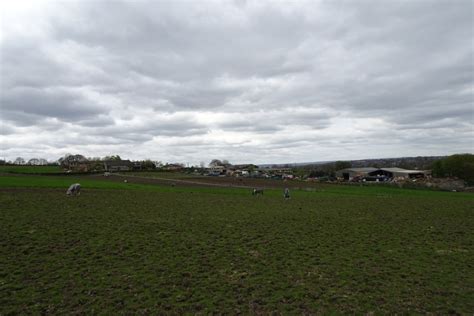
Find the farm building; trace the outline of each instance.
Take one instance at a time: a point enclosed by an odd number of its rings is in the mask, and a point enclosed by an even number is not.
[[[283,179],[287,178],[291,178],[293,176],[293,172],[291,168],[285,168],[281,167],[283,168],[261,168],[260,170],[262,175],[265,175],[269,177]]]
[[[357,177],[365,178],[369,181],[374,181],[380,178],[390,179],[401,178],[417,178],[424,177],[430,174],[430,171],[422,170],[410,170],[399,168],[379,168],[367,167],[365,168],[349,168],[340,170],[336,172],[336,177],[342,179],[347,180],[351,180]]]
[[[369,176],[384,176],[390,178],[417,178],[424,177],[430,173],[429,171],[421,170],[410,170],[399,168],[394,168],[381,168],[377,170],[373,171],[369,173]]]
[[[361,168],[350,168],[339,170],[336,173],[336,177],[339,178],[346,180],[351,180],[355,177],[359,177],[368,176],[370,172],[371,173],[376,171],[380,169],[370,167],[365,167]]]
[[[58,159],[60,164],[64,169],[73,171],[78,172],[86,172],[90,170],[90,163],[88,159],[81,155],[67,155],[66,157]]]
[[[119,171],[127,171],[132,170],[133,166],[133,163],[129,160],[112,160],[108,161],[104,161],[104,170],[108,172]]]
[[[217,165],[219,166],[213,166],[209,168],[208,167],[209,175],[222,175],[226,174],[227,169],[223,166]]]

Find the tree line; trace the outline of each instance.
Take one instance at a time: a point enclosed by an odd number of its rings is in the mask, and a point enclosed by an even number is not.
[[[435,177],[456,177],[465,181],[470,185],[474,185],[474,154],[456,154],[443,159],[439,160],[433,163],[432,170],[432,175]]]

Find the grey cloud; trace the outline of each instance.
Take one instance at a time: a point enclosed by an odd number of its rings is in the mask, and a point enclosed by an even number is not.
[[[169,95],[165,96],[170,103],[177,109],[188,109],[188,108],[197,110],[202,109],[210,109],[223,106],[226,103],[227,99],[236,94],[237,92],[230,89],[209,88],[198,87],[194,88],[188,88],[181,90],[176,91]],[[198,85],[209,85],[211,83],[203,82]]]
[[[90,118],[96,115],[109,112],[96,104],[91,104],[81,93],[74,91],[70,91],[59,89],[51,90],[45,89],[23,88],[16,88],[2,93],[1,97],[2,109],[9,112],[18,112],[37,117],[53,117],[61,119],[65,121],[77,121],[86,118]],[[33,119],[29,121],[33,124]],[[17,119],[21,118],[20,114]]]
[[[140,151],[158,155],[167,148],[147,148],[163,137],[174,137],[177,145],[171,146],[170,155],[183,151],[199,160],[221,151],[231,156],[232,149],[253,158],[260,158],[263,148],[271,151],[270,159],[283,159],[293,152],[295,160],[310,161],[316,152],[325,157],[339,153],[338,144],[350,149],[354,156],[364,156],[363,143],[377,144],[380,153],[413,152],[413,148],[442,154],[445,147],[472,149],[473,112],[474,98],[472,87],[474,81],[472,1],[391,1],[380,4],[364,0],[284,3],[233,1],[214,2],[98,1],[54,2],[38,16],[33,16],[22,30],[2,23],[6,34],[1,43],[1,119],[8,124],[4,131],[12,139],[34,139],[33,132],[19,135],[15,127],[28,127],[48,133],[55,131],[68,135],[83,134],[70,145],[68,136],[57,140],[49,146],[54,153],[69,145],[86,150],[102,144],[123,150],[122,143],[140,147]],[[378,118],[383,125],[371,130],[339,130],[333,127],[347,119],[360,120]],[[224,119],[208,123],[198,119],[200,113],[214,113]],[[202,137],[204,144],[185,142],[191,136]],[[392,140],[393,149],[377,141],[383,138]],[[226,142],[217,138],[233,137],[241,131],[241,136]],[[14,147],[9,153],[16,154]]]
[[[39,88],[53,84],[59,84],[59,80],[65,70],[61,66],[55,63],[50,56],[49,56],[38,47],[37,39],[32,38],[18,37],[20,38],[8,39],[2,43],[1,48],[2,79],[0,83],[3,91],[5,91],[10,88],[27,87]]]
[[[208,130],[207,126],[195,122],[189,117],[176,117],[166,118],[160,117],[152,118],[148,118],[144,116],[136,117],[136,120],[131,123],[126,124],[100,127],[98,126],[85,130],[84,133],[98,137],[104,136],[112,139],[128,141],[135,141],[138,143],[148,142],[157,136],[172,136],[183,137],[187,136],[205,134]]]
[[[261,118],[252,120],[253,121],[245,120],[241,120],[231,121],[226,123],[222,123],[218,124],[218,128],[222,129],[226,131],[250,132],[255,133],[264,133],[264,134],[276,132],[283,129],[279,124],[273,123],[270,121],[267,122],[265,117],[263,115]]]
[[[114,119],[108,116],[101,114],[101,115],[87,119],[76,122],[76,124],[80,124],[81,126],[88,127],[102,127],[112,125],[116,124],[115,123]]]
[[[0,108],[0,113],[2,122],[6,122],[6,121],[14,123],[15,125],[20,127],[25,126],[31,126],[36,124],[42,120],[40,116],[33,114],[22,112],[7,110],[2,108],[1,110]]]
[[[316,112],[305,109],[303,110],[293,109],[283,112],[282,110],[280,121],[281,119],[282,124],[289,125],[296,125],[304,127],[309,127],[312,129],[324,129],[330,125],[330,121],[333,116],[331,114],[322,112]]]
[[[15,134],[16,130],[11,126],[4,123],[0,124],[0,135],[10,135]]]
[[[332,116],[327,113],[321,112],[316,112],[301,108],[291,109],[285,109],[287,110],[273,111],[260,111],[248,113],[234,113],[230,115],[224,120],[219,121],[216,125],[217,127],[226,131],[237,131],[259,133],[267,134],[282,131],[288,126],[296,126],[302,129],[309,130],[314,130],[323,129],[329,126]]]
[[[121,1],[105,2],[79,7],[80,18],[75,17],[76,23],[71,23],[68,17],[59,17],[52,21],[55,38],[62,40],[72,40],[91,46],[105,46],[113,56],[122,56],[121,61],[136,71],[154,76],[159,73],[181,81],[213,76],[228,72],[246,76],[262,72],[275,72],[275,66],[283,62],[287,51],[296,45],[305,34],[304,28],[298,15],[284,15],[280,9],[266,6],[252,12],[246,12],[225,3],[220,6],[210,2],[191,3],[187,2],[162,2],[148,1],[139,3]]]

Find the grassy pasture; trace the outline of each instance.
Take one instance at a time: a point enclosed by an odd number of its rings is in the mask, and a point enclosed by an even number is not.
[[[12,175],[10,176],[0,176],[0,187],[6,187],[10,188],[14,187],[25,188],[27,187],[32,188],[64,188],[65,191],[71,183],[80,182],[83,188],[100,189],[146,189],[150,187],[137,184],[129,184],[118,182],[102,181],[86,176],[60,176],[56,177],[50,176],[22,176]]]
[[[47,173],[61,173],[64,171],[58,166],[26,166],[28,165],[22,166],[23,165],[15,166],[8,166],[2,165],[4,166],[0,166],[0,173],[15,173],[26,174]]]
[[[132,172],[127,172],[124,174],[137,176],[155,178],[179,179],[183,179],[192,178],[196,177],[196,175],[179,172],[174,172],[168,171],[170,172],[158,171],[141,171],[137,172],[136,171]]]
[[[15,187],[36,188],[60,188],[66,190],[69,185],[76,182],[81,183],[83,189],[113,189],[142,190],[184,192],[191,191],[216,194],[221,193],[236,195],[248,195],[250,189],[246,188],[216,187],[186,187],[172,188],[168,185],[149,185],[149,183],[143,183],[139,180],[125,176],[121,177],[110,176],[112,177],[91,176],[87,175],[82,176],[78,175],[52,176],[16,175],[0,175],[0,188],[11,188]],[[317,194],[318,196],[325,195],[335,196],[346,195],[367,196],[381,198],[389,198],[395,196],[405,197],[407,196],[444,197],[451,199],[466,199],[470,200],[474,199],[474,195],[470,193],[456,193],[425,190],[403,189],[395,187],[373,186],[356,186],[325,184],[310,184],[311,187],[299,189],[292,189],[291,195],[296,197]],[[265,189],[265,195],[276,196],[281,196],[282,192],[280,189]],[[287,185],[278,180],[283,189]],[[125,183],[122,182],[124,178],[128,178],[129,182]],[[221,179],[215,178],[218,182]]]
[[[251,196],[246,189],[222,188],[186,188],[105,181],[86,177],[61,177],[4,176],[0,180],[0,314],[79,313],[127,314],[180,313],[330,313],[453,313],[470,314],[474,309],[473,245],[474,241],[474,197],[468,194],[404,190],[388,188],[323,186],[316,192],[293,191],[292,200],[284,201],[279,190],[270,190],[263,196]],[[64,193],[67,185],[77,181],[85,188],[78,198],[67,198]]]

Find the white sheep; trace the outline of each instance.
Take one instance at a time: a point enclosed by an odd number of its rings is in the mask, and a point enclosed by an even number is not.
[[[73,196],[80,195],[81,185],[79,183],[75,183],[75,184],[70,185],[66,193],[69,196]]]

